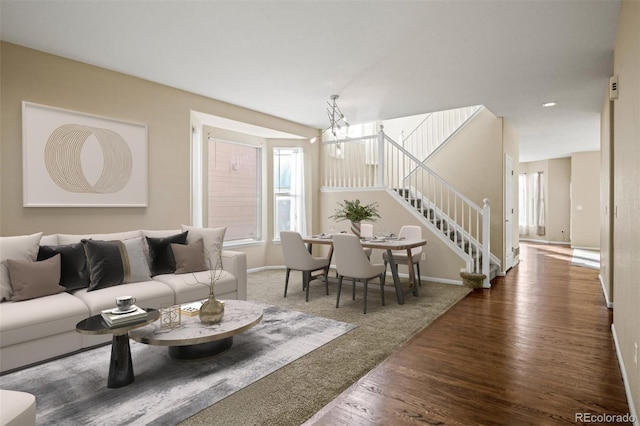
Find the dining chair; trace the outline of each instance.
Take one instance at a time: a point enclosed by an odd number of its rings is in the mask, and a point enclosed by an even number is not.
[[[309,298],[309,291],[310,283],[315,277],[311,275],[314,271],[324,270],[324,280],[326,288],[326,294],[329,295],[328,278],[330,263],[330,258],[326,257],[315,257],[310,254],[301,236],[298,232],[290,231],[281,231],[280,235],[284,259],[286,267],[286,277],[285,282],[284,297],[288,296],[287,295],[288,286],[291,269],[303,272],[303,288],[306,292],[305,300],[308,302]]]
[[[422,246],[411,249],[411,262],[409,263],[406,250],[398,250],[392,251],[393,259],[397,266],[399,264],[405,264],[409,267],[413,267],[414,264],[417,270],[416,275],[419,287],[421,286],[420,273],[420,263],[422,252]],[[400,230],[397,237],[401,239],[403,238],[409,240],[422,239],[422,227],[413,225],[405,225],[400,228]],[[386,269],[389,258],[388,252],[383,252],[383,259],[386,274]]]
[[[333,244],[333,254],[338,275],[338,286],[336,304],[337,309],[339,305],[343,277],[351,278],[353,283],[353,300],[355,300],[355,290],[356,280],[364,281],[364,314],[366,314],[367,308],[367,304],[368,282],[372,279],[379,278],[382,305],[385,305],[384,285],[385,281],[385,267],[381,264],[372,264],[364,252],[359,238],[351,234],[336,234],[332,236]]]
[[[366,238],[370,238],[374,236],[374,228],[372,224],[366,223],[361,223],[360,236]],[[368,258],[370,258],[372,253],[372,249],[370,248],[363,248],[364,251]]]

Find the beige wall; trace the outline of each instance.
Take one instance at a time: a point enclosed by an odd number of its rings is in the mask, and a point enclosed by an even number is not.
[[[439,175],[479,206],[482,207],[484,198],[489,198],[491,207],[491,251],[504,264],[504,202],[503,195],[504,179],[503,175],[504,165],[504,156],[502,126],[502,119],[497,117],[485,108],[476,115],[474,119],[456,133],[450,143],[446,144],[427,161],[427,165]]]
[[[520,239],[557,243],[569,243],[571,238],[570,231],[570,205],[571,161],[570,157],[525,163],[521,163],[518,168],[521,173],[526,173],[530,177],[536,172],[544,172],[543,178],[545,199],[545,215],[546,231],[544,236],[537,236],[534,228],[530,228],[528,235],[520,235]]]
[[[613,180],[611,175],[613,170],[612,143],[612,132],[613,128],[611,121],[613,117],[612,112],[612,103],[607,96],[603,106],[603,111],[601,117],[601,146],[600,167],[601,167],[600,178],[600,278],[605,294],[606,302],[609,307],[612,307],[613,300],[612,261],[611,251],[613,250],[612,239],[613,234],[611,233],[613,217],[611,213],[611,209],[613,198],[613,192],[612,188]]]
[[[1,164],[0,177],[0,235],[26,234],[39,231],[72,233],[107,232],[141,228],[151,229],[178,228],[182,223],[189,224],[191,219],[190,190],[190,114],[192,110],[269,128],[309,138],[317,135],[317,130],[274,117],[115,72],[3,42],[0,46],[1,64],[0,80],[2,121],[0,155]],[[139,123],[145,123],[148,127],[149,202],[147,208],[22,208],[22,155],[21,102],[26,101]],[[250,268],[254,261],[249,257]],[[265,261],[263,256],[255,261]]]
[[[511,237],[512,243],[512,248],[517,252],[519,245],[519,197],[518,182],[519,166],[518,162],[519,154],[519,138],[516,132],[505,119],[502,120],[503,130],[503,144],[504,154],[509,156],[512,160],[513,166],[512,193],[512,205],[513,209]],[[514,256],[514,262],[517,262],[517,256]],[[504,256],[506,257],[506,242]],[[506,169],[505,171],[505,183],[506,181]],[[506,220],[506,210],[505,215],[504,220]],[[509,236],[505,235],[505,239]],[[506,199],[506,191],[505,196]]]
[[[640,365],[634,363],[635,345],[640,345],[640,244],[640,189],[640,24],[640,2],[633,0],[622,1],[614,57],[614,74],[618,75],[619,89],[619,97],[614,103],[613,161],[614,167],[614,208],[613,233],[614,327],[623,363],[623,368],[636,410],[640,410]]]
[[[599,229],[600,219],[600,151],[574,153],[571,157],[571,247],[581,248],[600,249],[600,233]]]

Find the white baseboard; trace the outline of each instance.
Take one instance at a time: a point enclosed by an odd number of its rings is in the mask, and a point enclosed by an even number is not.
[[[569,246],[572,244],[568,241],[556,241],[542,240],[526,238],[519,237],[519,241],[542,244],[557,245],[565,245]]]
[[[601,274],[598,275],[598,276],[605,299],[606,304],[607,308],[612,309],[613,307],[613,302],[610,301],[609,298],[608,294],[605,287]]]
[[[593,251],[600,251],[600,247],[579,246],[576,245],[571,245],[571,248],[574,249],[579,249]]]
[[[272,270],[285,269],[287,268],[283,265],[278,265],[274,266],[264,266],[255,268],[247,269],[247,273],[249,274],[257,272],[259,272],[267,270]]]
[[[633,397],[629,385],[628,377],[625,366],[623,361],[615,327],[615,324],[612,324],[611,327],[613,338],[615,345],[617,357],[623,380],[625,391],[630,412],[629,414],[634,417],[634,426],[640,426],[640,420],[635,409]]]

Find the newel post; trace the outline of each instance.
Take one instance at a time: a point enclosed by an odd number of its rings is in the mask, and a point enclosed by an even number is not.
[[[385,163],[384,154],[384,138],[385,140],[384,131],[384,126],[380,124],[380,130],[378,134],[378,156],[377,161],[378,165],[377,174],[377,186],[381,187],[385,186],[384,181],[384,161]]]
[[[484,198],[483,203],[482,239],[482,273],[486,276],[483,287],[486,288],[490,288],[490,218],[490,202],[488,198]]]

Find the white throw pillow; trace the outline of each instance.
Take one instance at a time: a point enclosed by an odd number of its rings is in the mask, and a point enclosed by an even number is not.
[[[36,261],[39,248],[39,243],[42,236],[42,232],[33,234],[18,236],[0,237],[0,301],[5,300],[10,300],[12,293],[12,289],[10,281],[7,259],[19,261]]]
[[[149,267],[147,259],[148,256],[145,249],[146,247],[145,243],[142,237],[138,237],[131,239],[126,239],[122,241],[126,249],[130,271],[130,276],[126,282],[129,283],[147,281],[151,280]]]
[[[204,247],[204,251],[208,256],[210,263],[209,267],[214,268],[219,264],[221,269],[222,265],[222,260],[221,256],[226,227],[214,228],[204,228],[194,227],[186,225],[182,225],[182,231],[188,231],[187,240],[187,244],[195,244],[200,239],[202,239]]]

